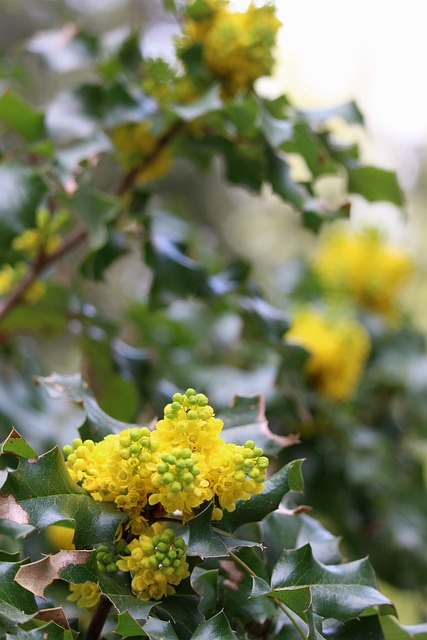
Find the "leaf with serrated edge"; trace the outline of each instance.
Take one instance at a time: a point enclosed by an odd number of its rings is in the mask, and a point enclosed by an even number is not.
[[[79,551],[74,551],[62,550],[57,553],[46,557],[36,562],[24,565],[18,570],[15,578],[16,582],[29,591],[40,597],[44,597],[44,590],[55,580],[61,578],[60,572],[66,567],[70,565],[85,564],[92,552],[83,550]]]
[[[69,623],[64,611],[62,607],[56,607],[52,608],[41,609],[36,615],[35,618],[36,619],[47,622],[54,622],[65,629],[70,629]]]
[[[277,509],[284,495],[290,491],[302,491],[303,487],[303,482],[301,472],[302,459],[293,461],[285,466],[272,476],[265,483],[264,490],[260,494],[253,496],[248,500],[238,500],[236,504],[236,509],[232,512],[225,511],[222,519],[217,526],[223,531],[228,532],[232,532],[240,526],[252,522],[259,522],[268,514]]]
[[[17,469],[9,473],[6,481],[1,490],[0,501],[0,511],[5,519],[14,520],[23,523],[23,509],[29,517],[25,522],[41,530],[51,524],[64,520],[71,522],[76,530],[74,542],[78,549],[101,542],[109,542],[114,539],[117,528],[127,515],[117,510],[113,504],[96,502],[85,491],[71,480],[60,449],[56,447],[36,459],[20,459]],[[21,509],[16,508],[17,501]],[[10,498],[12,493],[16,500]]]
[[[189,532],[189,541],[186,553],[189,556],[199,556],[204,558],[209,557],[222,557],[227,555],[227,547],[214,532],[211,520],[212,517],[213,503],[210,503],[206,508],[188,522]]]
[[[0,619],[3,617],[13,622],[20,623],[27,621],[33,617],[38,611],[34,596],[15,581],[15,576],[22,564],[13,562],[0,562]]]
[[[170,622],[166,622],[150,616],[147,621],[144,625],[143,628],[150,640],[179,640]]]
[[[212,618],[199,626],[198,628],[191,638],[191,640],[236,640],[236,636],[230,626],[228,619],[225,614],[221,611]]]
[[[20,457],[29,458],[37,457],[37,453],[25,440],[18,432],[14,427],[7,437],[0,445],[0,453],[11,453]]]
[[[270,595],[274,596],[283,602],[299,615],[303,614],[307,609],[300,606],[304,599],[300,593],[296,603],[294,590],[302,590],[307,592],[306,597],[311,594],[312,604],[314,612],[326,618],[334,618],[340,620],[346,620],[357,616],[371,606],[382,606],[392,612],[391,602],[376,589],[375,574],[367,559],[339,565],[323,565],[314,558],[309,544],[298,549],[284,550],[273,571]]]

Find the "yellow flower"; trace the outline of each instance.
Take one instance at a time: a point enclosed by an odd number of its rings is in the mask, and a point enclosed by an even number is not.
[[[389,317],[394,315],[398,293],[411,274],[413,267],[410,258],[401,250],[382,240],[378,232],[370,230],[364,232],[352,233],[339,230],[324,239],[314,257],[312,263],[313,268],[325,288],[349,295],[361,305],[366,308]]]
[[[96,606],[100,599],[101,593],[99,586],[90,582],[86,582],[81,584],[69,584],[70,592],[71,592],[67,598],[68,600],[73,601],[81,608],[91,609]]]
[[[46,534],[47,538],[52,545],[58,549],[65,550],[74,550],[75,546],[73,542],[75,532],[74,528],[69,527],[63,525],[55,524],[53,525],[49,525],[46,529]]]
[[[176,538],[174,531],[157,522],[146,533],[131,541],[128,545],[129,555],[125,555],[116,562],[119,570],[132,572],[132,590],[141,600],[159,600],[164,597],[175,593],[174,585],[178,585],[183,579],[189,576],[188,565],[185,554],[186,546],[181,538]]]
[[[73,441],[73,446],[68,445],[63,449],[67,457],[66,465],[74,481],[81,483],[82,487],[91,494],[95,500],[116,503],[117,507],[125,511],[131,511],[138,512],[146,506],[148,493],[152,492],[151,476],[156,467],[153,456],[154,445],[151,441],[151,432],[146,428],[135,428],[125,430],[119,434],[111,434],[95,445],[90,439],[83,442],[78,438]]]
[[[171,155],[168,148],[159,144],[158,140],[150,129],[150,124],[145,121],[137,123],[127,123],[119,126],[114,129],[111,134],[112,139],[118,150],[117,155],[119,160],[126,168],[131,169],[140,167],[136,177],[137,182],[142,183],[159,178],[166,174],[170,167],[171,163]]]
[[[8,264],[4,264],[0,270],[0,295],[4,295],[4,294],[8,293],[13,286],[16,280],[15,272],[12,266]]]
[[[230,11],[223,3],[211,3],[212,13],[201,20],[194,20],[188,19],[185,26],[185,32],[190,41],[196,43],[200,42],[203,46],[203,60],[208,69],[221,80],[225,96],[232,96],[240,92],[247,92],[257,78],[270,74],[272,70],[274,59],[271,50],[275,43],[276,35],[281,23],[274,14],[274,8],[270,6],[255,7],[252,3],[244,13]]]
[[[318,311],[307,309],[295,315],[290,329],[285,336],[286,341],[301,344],[310,354],[305,369],[307,377],[314,387],[326,396],[334,400],[344,400],[350,396],[357,384],[370,349],[370,338],[362,325],[353,319],[328,317]]]

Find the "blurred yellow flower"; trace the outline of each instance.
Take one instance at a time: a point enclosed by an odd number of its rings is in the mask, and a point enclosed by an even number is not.
[[[285,335],[285,340],[290,343],[297,343],[310,352],[305,368],[306,376],[313,386],[326,396],[334,400],[344,400],[350,396],[357,385],[370,349],[370,338],[363,326],[355,320],[341,317],[337,319],[326,315],[316,310],[305,309],[295,315],[290,329]]]
[[[1,267],[0,272],[0,295],[3,295],[9,292],[16,280],[15,271],[11,265],[6,264]]]
[[[68,600],[76,602],[77,606],[81,608],[91,609],[96,606],[100,599],[101,595],[100,589],[98,585],[90,582],[86,582],[81,584],[69,584],[70,592],[69,596],[67,598]]]
[[[48,540],[52,545],[58,549],[63,550],[74,550],[75,546],[73,542],[75,532],[74,528],[69,527],[63,525],[56,524],[46,527],[46,536]]]
[[[136,181],[142,183],[159,178],[166,174],[170,167],[171,163],[171,155],[168,148],[159,144],[158,139],[150,129],[150,124],[146,121],[136,123],[126,123],[115,128],[111,133],[112,140],[117,148],[117,155],[118,159],[127,169],[137,169]]]
[[[313,268],[325,288],[351,296],[357,303],[366,308],[389,317],[393,316],[396,310],[397,296],[413,270],[413,266],[411,260],[407,254],[383,240],[377,231],[372,229],[364,232],[349,232],[341,229],[325,237],[315,254],[312,261]]]
[[[224,95],[229,96],[248,91],[255,80],[271,73],[274,62],[272,51],[278,30],[281,24],[274,12],[274,7],[269,5],[258,7],[251,4],[246,12],[233,12],[229,10],[224,2],[209,2],[211,10],[202,20],[187,19],[184,29],[185,33],[191,42],[203,44],[203,59],[206,66],[211,72],[221,80]]]

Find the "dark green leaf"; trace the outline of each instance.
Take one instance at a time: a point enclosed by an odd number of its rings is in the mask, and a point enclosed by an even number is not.
[[[224,421],[224,427],[221,434],[225,441],[234,443],[240,445],[244,445],[247,440],[253,440],[257,446],[262,448],[265,455],[275,455],[285,447],[296,442],[294,438],[279,436],[270,431],[267,420],[265,416],[265,403],[263,397],[258,395],[253,397],[246,397],[236,396],[234,400],[233,405],[230,409],[223,411],[217,416]]]
[[[211,519],[212,517],[213,503],[211,503],[206,507],[195,517],[189,520],[188,524],[189,532],[189,541],[186,554],[189,556],[212,557],[222,557],[227,555],[227,547],[215,533],[213,529]]]
[[[218,569],[214,569],[206,570],[201,567],[196,566],[193,570],[191,576],[191,586],[198,595],[200,599],[199,608],[202,614],[207,618],[212,617],[217,612],[218,594]]]
[[[126,611],[122,613],[119,613],[117,625],[115,629],[115,633],[119,635],[123,638],[145,636],[142,626]]]
[[[22,437],[17,431],[13,428],[8,437],[0,445],[0,455],[3,453],[11,453],[17,456],[25,458],[33,458],[37,457],[37,453]]]
[[[77,634],[69,629],[65,629],[54,622],[50,621],[48,623],[33,629],[27,629],[24,631],[18,628],[17,627],[16,632],[6,635],[6,640],[72,640],[77,637]]]
[[[298,210],[303,209],[306,201],[306,195],[303,188],[292,179],[289,166],[286,162],[272,151],[270,151],[268,157],[269,162],[268,169],[268,179],[271,184],[273,191],[285,201],[293,205]]]
[[[301,467],[303,460],[295,460],[285,466],[267,480],[263,492],[258,495],[252,497],[248,500],[239,500],[236,504],[236,509],[232,512],[225,511],[222,519],[218,524],[222,531],[232,532],[240,526],[247,523],[260,521],[271,512],[277,509],[284,495],[290,491],[303,491],[303,481],[301,473]]]
[[[108,238],[108,233],[106,227],[107,223],[116,218],[122,208],[122,204],[119,198],[112,195],[91,189],[82,188],[77,191],[72,198],[71,205],[82,219],[89,230],[90,245],[93,250],[98,249],[104,245]]]
[[[384,640],[384,636],[379,619],[376,614],[371,616],[363,616],[357,619],[351,620],[345,623],[339,622],[335,622],[325,626],[323,631],[324,637],[328,640]]]
[[[13,562],[0,562],[0,620],[9,622],[21,623],[26,621],[33,617],[38,610],[33,594],[26,590],[15,581],[15,576],[22,564]]]
[[[348,169],[348,192],[353,193],[360,194],[367,200],[371,202],[380,201],[386,201],[401,207],[404,203],[404,198],[395,173],[390,171],[373,166],[361,166]]]
[[[15,515],[16,509],[9,494],[13,494],[22,510],[28,514],[29,523],[40,530],[49,525],[62,520],[68,520],[76,525],[75,544],[78,549],[101,542],[109,542],[114,539],[117,528],[125,516],[112,505],[95,501],[87,493],[71,480],[61,452],[57,447],[36,459],[20,460],[17,470],[9,473],[0,497],[0,504],[7,504],[6,517],[11,520],[16,521]]]
[[[200,625],[190,640],[236,640],[236,635],[231,629],[229,621],[223,612],[220,612],[211,619]]]
[[[311,601],[315,613],[325,618],[334,618],[340,620],[347,620],[357,616],[371,606],[383,605],[389,613],[392,608],[391,602],[376,589],[375,575],[371,566],[367,560],[363,560],[339,565],[323,565],[314,558],[309,544],[298,549],[290,550],[284,550],[273,571],[272,577],[271,594],[283,602],[298,614],[302,616],[307,609],[307,603]],[[259,593],[259,584],[256,591]]]
[[[105,413],[99,406],[88,389],[87,384],[82,378],[80,374],[66,375],[64,376],[54,373],[48,377],[35,377],[36,382],[44,387],[49,396],[55,399],[68,399],[82,406],[86,415],[86,421],[80,428],[80,432],[83,439],[91,438],[95,441],[99,441],[107,435],[111,433],[118,433],[123,430],[137,425],[130,424],[118,421]]]
[[[189,636],[195,631],[199,624],[205,620],[199,609],[200,599],[195,595],[181,595],[178,594],[169,596],[162,601],[156,608],[156,612],[159,616],[161,611],[165,612],[171,619],[178,633],[178,627],[185,629]]]
[[[282,142],[281,148],[287,152],[300,154],[304,159],[312,175],[316,177],[320,175],[337,173],[337,166],[330,156],[328,150],[323,144],[322,140],[312,129],[306,122],[297,122],[294,126],[293,135],[291,140]]]
[[[8,248],[13,237],[23,232],[26,228],[35,226],[35,211],[47,189],[45,184],[36,171],[13,163],[0,165],[0,191],[2,195],[0,201],[0,250]]]
[[[211,5],[205,0],[195,0],[187,6],[187,15],[190,19],[198,21],[204,20],[212,16],[214,12]]]
[[[13,91],[8,88],[0,97],[0,121],[7,126],[15,129],[26,139],[32,142],[43,136],[45,132],[44,127],[44,115],[30,105]]]
[[[381,626],[383,631],[385,640],[409,640],[413,638],[417,640],[427,640],[427,624],[414,625],[408,626],[401,625],[393,616],[382,616],[380,619]]]
[[[150,616],[147,621],[144,625],[144,630],[147,634],[150,640],[179,640],[170,622],[166,622]]]

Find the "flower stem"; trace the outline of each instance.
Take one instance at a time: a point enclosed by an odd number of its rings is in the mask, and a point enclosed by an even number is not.
[[[106,596],[102,595],[96,608],[92,618],[87,628],[84,636],[84,640],[98,640],[101,634],[102,630],[111,608],[112,604]]]
[[[301,628],[298,623],[285,605],[280,600],[273,596],[270,596],[275,603],[285,614],[301,636],[302,640],[307,640],[307,637],[304,632]],[[235,554],[232,551],[228,550],[228,555],[247,573],[253,577],[257,577],[257,574],[242,560]]]

